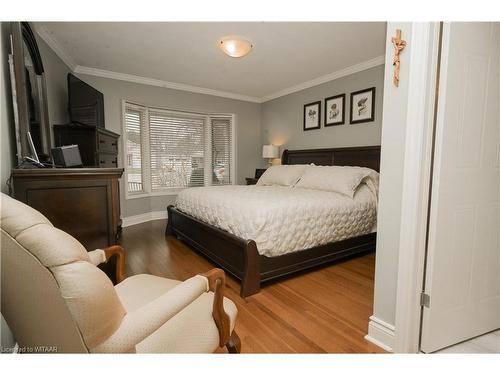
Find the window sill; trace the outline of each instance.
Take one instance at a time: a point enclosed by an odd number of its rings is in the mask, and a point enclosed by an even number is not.
[[[144,198],[159,196],[174,196],[178,195],[179,192],[183,190],[184,189],[171,189],[173,190],[163,191],[149,192],[133,194],[127,193],[125,199],[128,200]]]

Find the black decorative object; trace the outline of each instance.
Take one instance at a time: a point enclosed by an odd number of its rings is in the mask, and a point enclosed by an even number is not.
[[[356,124],[374,121],[375,117],[375,87],[373,87],[368,89],[357,91],[350,94],[350,124]]]
[[[308,130],[319,129],[320,127],[321,105],[321,101],[317,101],[304,105],[303,120],[303,129],[304,131]]]
[[[340,95],[333,96],[325,99],[324,127],[329,126],[341,125],[345,124],[345,93]]]

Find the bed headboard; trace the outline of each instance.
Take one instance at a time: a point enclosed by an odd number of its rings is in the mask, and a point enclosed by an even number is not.
[[[298,150],[292,150],[284,149],[282,156],[282,164],[308,164],[313,163],[317,165],[358,166],[370,168],[380,172],[380,146],[365,146],[363,147],[354,147],[336,148],[320,149]]]

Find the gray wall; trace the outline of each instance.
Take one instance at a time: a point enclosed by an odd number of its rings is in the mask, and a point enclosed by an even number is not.
[[[69,122],[67,85],[67,74],[71,72],[71,70],[38,35],[35,31],[38,46],[41,54],[45,72],[47,88],[49,119],[51,125],[58,124],[63,124]]]
[[[349,146],[380,145],[381,133],[384,71],[384,66],[379,66],[347,76],[307,89],[263,103],[262,108],[262,143],[270,143],[281,146],[281,152],[284,148],[295,149],[302,149]],[[359,90],[372,87],[376,87],[375,121],[361,124],[349,125],[349,117],[350,93]],[[345,125],[327,127],[323,127],[324,99],[342,93],[346,93],[346,102]],[[322,101],[321,129],[307,131],[303,131],[303,105],[318,100]]]
[[[262,161],[260,154],[261,145],[260,104],[241,101],[213,96],[133,83],[117,80],[86,75],[77,75],[83,80],[104,94],[106,128],[117,133],[122,134],[122,99],[131,100],[142,104],[177,109],[206,112],[234,113],[236,117],[236,149],[237,183],[243,183],[245,178],[254,174],[255,170]],[[122,201],[122,216],[125,217],[155,211],[165,211],[168,204],[174,203],[175,196],[159,196],[124,200],[124,185],[121,189]],[[119,157],[119,166],[123,166],[123,158]],[[120,155],[123,156],[122,142],[120,142]]]

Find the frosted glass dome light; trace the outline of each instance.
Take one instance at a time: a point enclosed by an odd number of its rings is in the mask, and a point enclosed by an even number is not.
[[[224,53],[231,57],[237,58],[246,56],[252,50],[253,46],[251,42],[245,39],[239,37],[230,36],[222,38],[219,42],[219,46]]]

